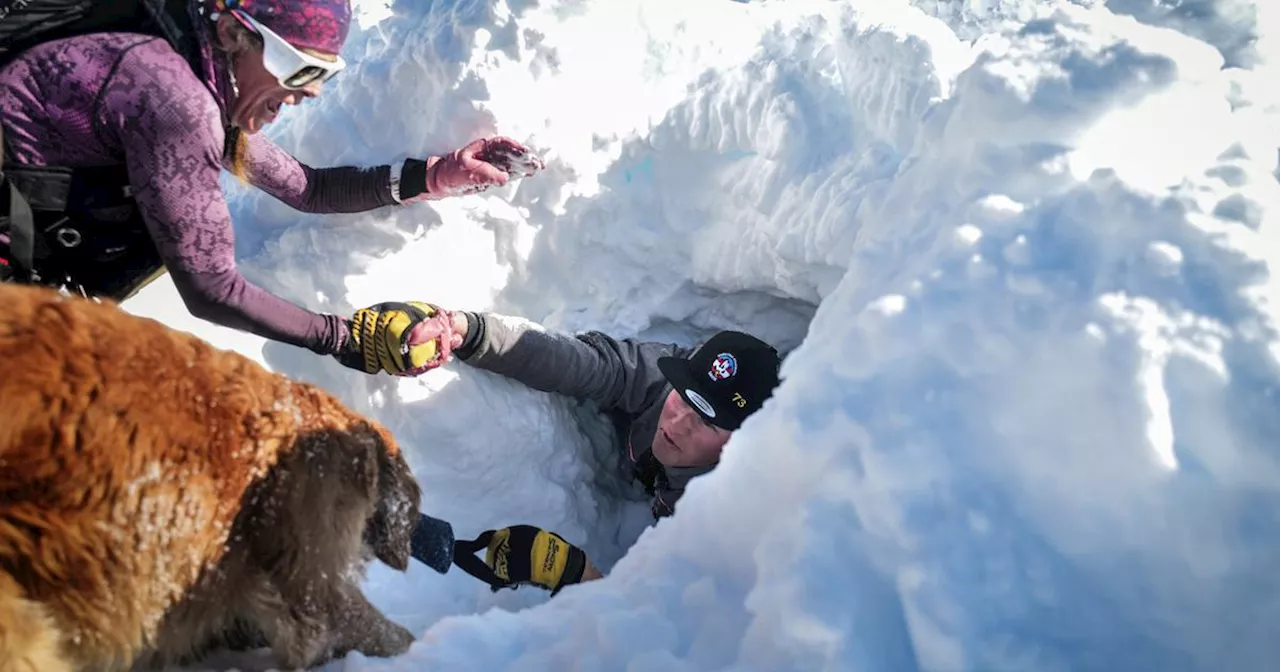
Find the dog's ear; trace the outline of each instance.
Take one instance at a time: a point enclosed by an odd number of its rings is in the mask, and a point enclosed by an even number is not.
[[[373,515],[366,528],[366,540],[379,560],[400,571],[407,570],[411,556],[411,542],[413,531],[419,518],[420,487],[394,440],[385,429],[370,427],[376,438],[375,442],[378,447],[378,475],[377,498]]]

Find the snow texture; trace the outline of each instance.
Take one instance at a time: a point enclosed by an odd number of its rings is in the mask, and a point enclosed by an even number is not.
[[[460,539],[516,522],[544,526],[583,546],[611,576],[549,598],[534,588],[495,594],[460,571],[373,569],[366,585],[378,606],[422,636],[406,655],[386,661],[351,655],[325,670],[1264,670],[1280,655],[1280,339],[1277,334],[1280,175],[1280,3],[1236,0],[924,0],[732,2],[728,0],[402,0],[389,7],[366,1],[344,55],[355,64],[316,100],[287,114],[268,132],[310,165],[375,164],[450,150],[486,133],[526,141],[547,159],[547,171],[485,194],[360,215],[312,217],[232,185],[242,267],[260,284],[314,309],[341,312],[382,300],[420,299],[455,308],[493,310],[553,327],[692,342],[718,328],[750,329],[789,351],[779,393],[732,438],[719,469],[693,482],[676,516],[650,528],[645,503],[610,477],[608,442],[588,408],[455,363],[413,381],[363,376],[306,352],[205,325],[186,315],[169,284],[158,283],[128,305],[323,387],[388,424],[404,444],[424,489],[424,510],[452,522]]]

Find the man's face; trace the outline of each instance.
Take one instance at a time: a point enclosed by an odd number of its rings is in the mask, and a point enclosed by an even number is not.
[[[653,455],[664,465],[670,467],[694,467],[709,466],[717,462],[723,447],[733,433],[728,430],[712,425],[694,409],[690,407],[676,391],[672,390],[665,400],[659,417],[657,430],[652,443]]]

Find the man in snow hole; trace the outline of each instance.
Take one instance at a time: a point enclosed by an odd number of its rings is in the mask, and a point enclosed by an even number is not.
[[[507,376],[533,388],[591,401],[612,421],[626,477],[639,481],[651,497],[654,520],[671,515],[689,480],[713,469],[732,433],[769,398],[779,382],[780,357],[773,347],[752,336],[736,331],[720,331],[696,349],[661,343],[614,338],[596,331],[573,335],[551,332],[530,321],[491,314],[444,310],[428,304],[416,304],[419,314],[439,316],[410,327],[405,341],[440,350],[429,354],[435,367],[455,356],[469,365]],[[555,534],[526,524],[488,531],[471,541],[455,541],[450,523],[424,515],[414,535],[414,557],[442,573],[454,564],[497,589],[529,583],[557,592],[565,586],[602,577],[581,550]],[[487,550],[484,563],[473,554],[483,548]]]

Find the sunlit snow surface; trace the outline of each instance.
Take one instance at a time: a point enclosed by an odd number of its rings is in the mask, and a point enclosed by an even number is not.
[[[449,150],[483,134],[503,133],[536,147],[549,170],[490,194],[358,215],[304,216],[265,196],[232,186],[242,268],[258,283],[313,309],[341,312],[379,301],[413,299],[528,318],[552,327],[691,342],[721,327],[750,329],[789,351],[778,395],[731,440],[719,469],[693,483],[676,516],[646,531],[647,507],[610,478],[608,448],[575,405],[457,363],[413,381],[363,376],[307,352],[205,325],[186,315],[169,283],[158,283],[128,305],[333,391],[394,429],[424,486],[424,510],[453,522],[461,538],[514,522],[543,525],[582,545],[612,575],[555,597],[533,589],[495,594],[457,569],[442,577],[417,564],[405,575],[375,566],[366,585],[375,602],[422,637],[406,655],[387,661],[352,655],[325,670],[1265,670],[1280,660],[1280,341],[1277,337],[1280,114],[1279,2],[957,1],[403,0],[390,9],[369,0],[343,54],[355,65],[268,132],[309,165],[374,164]]]

